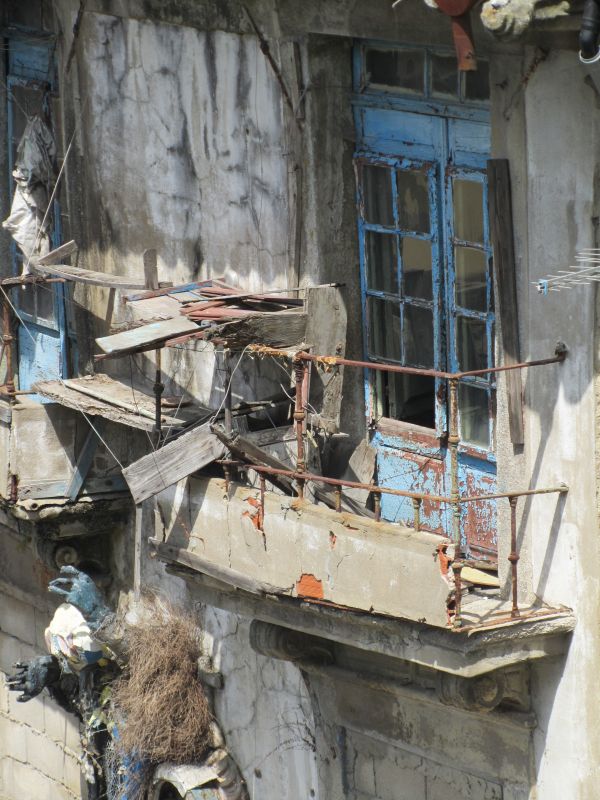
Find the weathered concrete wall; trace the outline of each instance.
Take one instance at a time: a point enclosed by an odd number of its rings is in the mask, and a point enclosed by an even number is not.
[[[518,272],[518,298],[522,358],[536,358],[551,354],[558,339],[567,343],[570,355],[563,366],[533,369],[523,375],[525,390],[525,449],[514,451],[509,441],[502,383],[499,394],[498,458],[500,479],[503,486],[548,486],[563,481],[571,488],[564,502],[554,496],[522,501],[518,536],[523,556],[521,564],[521,588],[524,595],[574,607],[578,623],[567,659],[554,664],[536,665],[532,673],[534,705],[540,723],[535,734],[535,763],[538,797],[552,799],[567,796],[591,798],[597,795],[597,770],[600,742],[597,735],[596,688],[599,614],[595,590],[600,577],[595,496],[594,385],[594,287],[581,286],[542,298],[530,283],[572,263],[577,249],[597,245],[595,228],[597,221],[598,112],[595,91],[586,84],[578,60],[569,53],[551,52],[546,58],[530,49],[497,59],[494,77],[494,155],[511,158]],[[509,550],[506,524],[500,547],[501,565]],[[574,725],[573,708],[582,710]],[[577,753],[577,758],[565,758],[565,753]]]
[[[48,577],[34,560],[23,537],[17,537],[3,524],[0,528],[2,563],[11,565],[10,574],[5,574],[0,582],[0,797],[4,800],[21,800],[26,797],[38,800],[72,800],[80,797],[80,779],[78,755],[80,750],[78,722],[74,716],[65,713],[44,694],[26,703],[17,703],[17,693],[7,691],[5,676],[11,673],[16,662],[47,653],[44,641],[44,633],[56,606],[43,592],[42,584]]]

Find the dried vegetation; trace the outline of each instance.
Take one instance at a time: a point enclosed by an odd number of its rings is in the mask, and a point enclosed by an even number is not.
[[[192,618],[156,599],[150,606],[149,611],[128,633],[129,661],[124,674],[113,687],[113,701],[117,716],[123,720],[119,738],[120,747],[126,752],[135,753],[136,757],[156,764],[168,761],[181,764],[198,762],[206,751],[208,744],[209,726],[212,718],[208,701],[197,675],[197,660],[200,654],[199,631]]]

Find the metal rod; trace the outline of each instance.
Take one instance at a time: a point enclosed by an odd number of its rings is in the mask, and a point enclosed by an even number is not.
[[[421,498],[412,498],[413,511],[414,529],[416,531],[421,531],[420,522],[420,512],[421,508],[422,500]]]
[[[347,481],[314,474],[309,472],[297,472],[297,471],[252,464],[248,464],[247,468],[254,471],[268,475],[277,475],[310,482],[324,483],[328,485],[339,486],[351,488],[365,489],[377,496],[383,494],[389,494],[395,496],[411,498],[417,498],[441,503],[452,504],[452,499],[448,497],[394,489],[387,487],[382,487],[351,481]]]
[[[381,494],[375,493],[373,497],[374,505],[375,520],[378,522],[381,520]]]
[[[11,315],[8,297],[4,296],[3,300],[2,335],[2,340],[4,345],[6,356],[6,391],[10,399],[14,401],[15,393],[15,389],[13,367],[13,354],[12,345],[14,338],[12,332]]]
[[[460,497],[459,503],[466,503],[483,500],[492,500],[504,498],[515,498],[540,494],[561,493],[568,493],[569,489],[566,485],[561,485],[563,486],[507,492],[483,495],[478,495],[466,497]]]
[[[300,474],[297,479],[298,491],[298,496],[301,500],[304,496],[304,486],[305,480],[302,476],[306,469],[304,445],[304,423],[306,414],[304,406],[303,389],[305,381],[306,364],[304,360],[298,358],[293,361],[295,380],[295,399],[294,420],[296,432],[297,453],[296,460],[296,472]]]
[[[338,513],[342,511],[342,487],[338,485],[335,489],[336,498],[335,501],[335,509]]]
[[[225,385],[224,408],[224,422],[226,433],[229,438],[233,435],[232,393],[232,376],[228,350],[223,350]]]
[[[510,496],[509,500],[511,515],[511,551],[508,557],[511,567],[512,597],[512,601],[511,618],[516,618],[520,616],[520,612],[518,606],[518,567],[519,555],[517,549],[517,507],[518,497]]]
[[[479,370],[451,373],[439,370],[423,369],[375,362],[356,360],[333,356],[318,355],[302,351],[294,352],[262,345],[254,345],[247,349],[263,354],[298,359],[315,362],[327,366],[351,366],[393,373],[417,375],[451,380],[502,372],[563,362],[566,357],[566,350],[550,358],[523,362]]]
[[[264,475],[259,475],[260,495],[260,509],[259,528],[264,534],[265,501],[265,497],[266,483]]]
[[[460,628],[462,625],[462,583],[461,576],[463,565],[462,559],[453,561],[452,566],[454,576],[455,598],[455,613],[453,621],[453,628]]]
[[[157,434],[160,442],[162,421],[161,398],[165,387],[161,380],[161,350],[155,350],[156,365],[155,380],[154,386],[155,404],[155,422],[154,429]]]
[[[449,421],[448,448],[450,452],[451,491],[452,511],[452,536],[456,550],[455,558],[460,558],[462,554],[461,531],[460,520],[461,516],[458,471],[458,452],[459,438],[458,415],[458,379],[454,377],[450,379],[449,404]]]

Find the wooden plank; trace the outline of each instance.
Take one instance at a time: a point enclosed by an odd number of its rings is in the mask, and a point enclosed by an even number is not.
[[[65,480],[57,481],[31,481],[27,483],[20,483],[18,487],[18,499],[65,498],[69,482]],[[86,496],[116,492],[126,492],[127,485],[120,474],[88,479],[80,494]]]
[[[55,264],[64,258],[69,256],[79,248],[74,240],[70,240],[41,257],[36,259],[32,259],[31,264],[40,266],[45,265],[50,265]]]
[[[487,163],[490,229],[494,260],[494,275],[497,291],[504,365],[517,364],[520,360],[518,320],[518,303],[516,285],[516,271],[509,163],[507,159],[490,159]],[[513,444],[522,445],[524,441],[522,402],[522,378],[520,370],[510,370],[504,374],[507,393],[510,436]]]
[[[178,548],[150,537],[149,541],[161,560],[184,567],[195,572],[201,573],[241,590],[260,595],[271,594],[290,594],[290,589],[274,586],[265,582],[258,581],[230,568],[217,565],[186,549]]]
[[[116,275],[83,269],[78,267],[60,264],[46,265],[35,264],[31,263],[31,268],[34,273],[44,275],[48,274],[64,278],[68,280],[93,285],[101,286],[106,288],[127,289],[144,289],[145,285],[144,281],[134,279]],[[172,284],[168,284],[162,283],[163,288],[166,284],[169,288]]]
[[[95,399],[137,415],[143,416],[154,421],[156,416],[154,408],[148,408],[148,404],[156,401],[148,395],[135,392],[132,387],[127,387],[123,384],[106,376],[89,376],[79,379],[63,379],[62,384],[68,388],[73,389]],[[185,424],[186,420],[162,414],[161,419],[166,424],[174,426],[180,426]],[[133,402],[122,401],[118,395],[123,393],[124,387],[127,395]],[[105,378],[99,386],[98,378]]]
[[[225,343],[225,346],[233,350],[242,349],[250,344],[257,343],[279,348],[295,347],[303,343],[305,337],[307,322],[307,315],[297,311],[281,311],[277,312],[259,313],[236,321],[215,326],[206,333],[206,340],[217,338]]]
[[[182,435],[170,443],[140,459],[124,469],[123,474],[136,504],[156,494],[199,470],[225,453],[223,445],[211,430],[210,423],[206,423]]]
[[[307,289],[306,304],[307,323],[305,335],[305,341],[312,352],[323,355],[345,356],[346,342],[346,327],[347,321],[346,308],[339,287],[331,287]],[[312,365],[311,369],[309,402],[319,413],[311,418],[313,423],[331,432],[339,431],[344,369],[343,367],[336,367],[327,372]]]
[[[140,415],[127,412],[105,402],[86,396],[80,392],[63,385],[61,381],[49,381],[47,382],[38,382],[32,387],[34,391],[52,401],[90,416],[101,416],[114,422],[147,431],[152,431],[154,427],[153,420]]]
[[[65,497],[72,501],[76,500],[87,476],[100,440],[98,434],[102,435],[102,431],[104,426],[104,419],[91,419],[91,425],[85,440],[80,454],[77,460],[70,480],[65,491]]]
[[[151,323],[125,332],[95,339],[97,343],[105,353],[112,354],[131,352],[135,351],[137,347],[145,347],[162,343],[167,339],[186,333],[190,333],[198,330],[198,325],[184,316],[174,317],[174,318]]]

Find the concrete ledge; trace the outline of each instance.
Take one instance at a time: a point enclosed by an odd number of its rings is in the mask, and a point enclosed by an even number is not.
[[[417,620],[439,628],[448,625],[448,604],[451,594],[439,548],[451,544],[448,540],[432,534],[335,511],[266,491],[263,516],[260,507],[260,496],[257,490],[231,484],[227,493],[224,480],[215,479],[192,479],[160,494],[158,500],[163,520],[169,520],[167,546],[186,550],[205,562],[199,569],[243,589],[248,589],[248,580],[262,586],[261,592],[311,600],[368,612]]]

